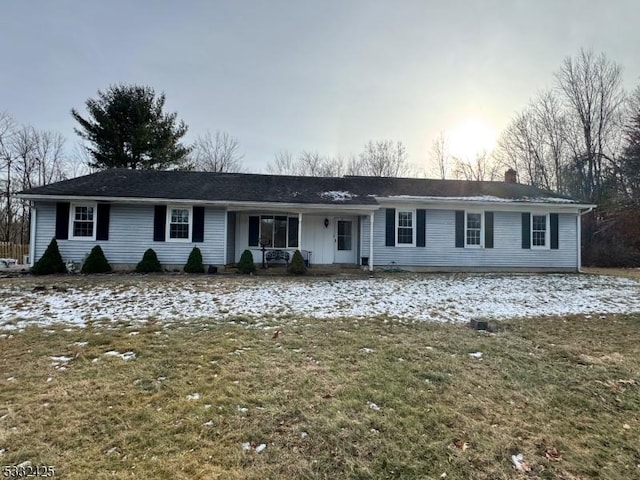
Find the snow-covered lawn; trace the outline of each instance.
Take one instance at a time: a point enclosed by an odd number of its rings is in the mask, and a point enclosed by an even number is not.
[[[404,320],[418,320],[446,322],[465,322],[474,317],[499,318],[530,317],[546,315],[640,312],[640,282],[631,279],[591,275],[393,275],[371,278],[345,278],[185,277],[122,277],[122,283],[116,277],[62,278],[63,288],[48,287],[43,291],[33,290],[33,283],[7,281],[0,286],[0,328],[22,328],[29,324],[67,323],[81,326],[96,320],[135,322],[154,320],[174,323],[194,320],[221,321],[242,317],[255,320],[268,319],[283,322],[304,318],[352,317],[361,318],[383,315]]]

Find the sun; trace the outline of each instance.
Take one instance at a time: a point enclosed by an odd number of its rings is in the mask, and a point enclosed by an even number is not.
[[[452,156],[465,160],[473,159],[477,154],[491,151],[495,148],[498,134],[496,129],[491,126],[489,122],[476,118],[468,118],[447,131],[446,133],[448,142],[449,151]]]

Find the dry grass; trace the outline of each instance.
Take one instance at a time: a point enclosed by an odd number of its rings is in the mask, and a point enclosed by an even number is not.
[[[168,327],[151,324],[143,328],[121,324],[114,328],[97,322],[84,329],[31,329],[0,338],[0,447],[0,464],[11,465],[26,461],[55,466],[58,478],[197,478],[437,478],[447,472],[447,479],[508,479],[526,475],[514,472],[510,456],[522,452],[532,469],[527,478],[588,479],[640,479],[640,365],[639,318],[634,316],[595,316],[500,323],[496,334],[479,333],[461,326],[422,323],[406,324],[376,318],[359,322],[350,318],[289,324],[276,339],[270,331],[241,324],[202,323]],[[134,351],[137,358],[128,361],[103,355],[107,350]],[[55,369],[50,356],[70,356],[66,370]],[[545,450],[557,448],[562,459],[548,460]],[[484,354],[481,361],[467,355],[478,350]],[[266,449],[258,454],[252,448],[264,442]],[[251,442],[252,450],[243,452],[242,443]],[[186,398],[198,392],[199,400]]]

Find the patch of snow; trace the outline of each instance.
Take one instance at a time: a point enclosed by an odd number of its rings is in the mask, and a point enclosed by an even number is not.
[[[574,200],[560,197],[524,197],[515,199],[511,198],[498,197],[489,195],[465,196],[422,196],[399,195],[395,196],[383,197],[389,199],[418,200],[460,201],[479,202],[513,203],[554,203],[573,204],[578,203]]]
[[[200,399],[200,394],[196,392],[195,393],[189,394],[186,397],[187,400],[192,401]]]
[[[116,356],[120,358],[125,361],[127,361],[132,360],[136,358],[136,354],[134,352],[130,351],[122,353],[115,351],[111,350],[113,351],[108,351],[104,353],[104,355],[109,356]]]
[[[74,345],[82,347],[84,347],[88,345],[88,342],[86,341],[76,341],[78,342],[74,342]]]
[[[358,197],[358,195],[347,191],[327,191],[320,194],[322,198],[328,199],[332,201],[341,202],[347,201],[352,199]]]
[[[241,444],[242,446],[243,451],[247,451],[251,450],[251,446],[250,442],[244,442]]]
[[[523,318],[549,315],[631,313],[640,312],[640,282],[627,278],[571,274],[523,275],[488,274],[460,275],[414,275],[360,279],[309,279],[261,278],[229,280],[225,279],[193,284],[182,283],[179,288],[172,282],[143,283],[131,285],[98,284],[86,289],[69,287],[68,292],[49,291],[37,294],[11,283],[0,284],[0,324],[4,330],[22,329],[29,325],[69,324],[82,327],[96,317],[96,311],[101,311],[98,317],[112,323],[136,319],[140,324],[152,319],[167,327],[175,321],[186,322],[206,318],[208,322],[223,322],[243,317],[254,321],[245,324],[253,328],[256,320],[267,317],[281,326],[291,322],[340,317],[360,319],[383,316],[405,321],[467,322],[478,317],[490,319]],[[242,356],[243,348],[230,353]],[[127,360],[134,358],[133,352],[128,352]],[[115,352],[107,355],[126,355]]]
[[[370,348],[364,347],[359,350],[359,351],[363,353],[372,353],[374,350]]]
[[[483,353],[481,352],[471,352],[473,353],[469,353],[469,356],[474,358],[477,359],[482,359],[483,355]]]
[[[368,401],[367,404],[367,406],[371,409],[376,411],[380,411],[381,409],[378,405],[372,402]]]
[[[11,376],[9,377],[8,377],[5,379],[9,382],[15,381],[16,379],[15,377]]]
[[[302,439],[303,439],[307,437],[308,437],[308,433],[304,431],[302,431],[300,435]]]
[[[264,450],[265,450],[267,446],[264,443],[259,445],[255,448],[256,453],[260,453]]]
[[[211,420],[206,422],[202,425],[207,426],[213,426],[214,424],[215,423]]]
[[[49,358],[53,361],[52,365],[57,365],[61,363],[67,363],[72,360],[72,357],[62,356],[52,356]]]
[[[237,408],[237,409],[239,412],[244,413],[248,412],[248,408],[244,407],[242,407],[238,405]]]

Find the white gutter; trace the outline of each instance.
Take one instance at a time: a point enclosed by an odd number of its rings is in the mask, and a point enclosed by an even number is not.
[[[37,210],[34,204],[32,202],[31,206],[31,213],[30,220],[31,218],[30,233],[29,258],[29,266],[33,268],[35,261],[35,244],[36,232]]]
[[[373,211],[370,215],[370,235],[369,242],[370,240],[369,249],[369,261],[368,263],[369,271],[373,271],[373,243],[374,225],[374,214]]]
[[[338,204],[334,203],[326,204],[314,204],[283,202],[254,202],[184,199],[155,198],[143,197],[82,196],[56,195],[40,195],[22,194],[17,197],[29,200],[50,201],[84,201],[126,203],[159,204],[177,204],[204,205],[224,207],[228,207],[234,210],[249,210],[262,209],[267,210],[275,208],[294,210],[297,211],[344,210],[352,212],[359,212],[368,213],[379,209],[380,205],[346,204]]]
[[[586,209],[588,210],[578,212],[576,219],[577,235],[577,267],[578,273],[582,273],[581,252],[581,217],[586,214],[590,213],[596,206],[591,206]]]

